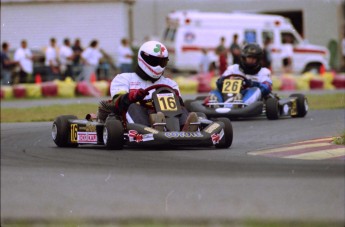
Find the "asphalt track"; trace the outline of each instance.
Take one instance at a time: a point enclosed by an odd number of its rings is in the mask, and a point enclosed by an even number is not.
[[[237,220],[256,219],[265,220],[326,221],[344,227],[345,219],[345,170],[344,159],[308,160],[279,158],[259,155],[248,155],[249,152],[261,151],[297,142],[339,135],[344,129],[344,110],[317,110],[309,112],[306,118],[271,121],[261,118],[243,121],[232,121],[234,132],[234,140],[230,149],[219,149],[208,148],[196,149],[191,148],[171,149],[125,149],[121,151],[109,151],[97,146],[83,146],[73,149],[57,148],[50,137],[51,123],[1,123],[1,222],[8,220],[61,220],[65,219],[96,220],[127,220],[139,218],[185,220]]]

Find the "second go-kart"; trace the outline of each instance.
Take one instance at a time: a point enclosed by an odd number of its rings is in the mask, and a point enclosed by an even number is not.
[[[203,113],[197,113],[198,117],[198,121],[192,123],[198,129],[191,131],[181,131],[178,118],[182,113],[180,100],[172,88],[166,85],[154,85],[144,90],[149,91],[156,89],[152,94],[152,104],[156,112],[163,113],[165,120],[158,124],[162,130],[158,130],[154,127],[133,123],[129,123],[123,118],[111,113],[107,116],[104,122],[98,119],[94,119],[88,114],[85,119],[77,119],[77,117],[72,115],[63,115],[56,118],[52,127],[52,137],[55,143],[59,147],[76,147],[82,144],[88,144],[103,145],[109,149],[116,150],[123,149],[124,146],[146,146],[151,147],[163,145],[166,147],[178,146],[187,147],[197,147],[214,146],[217,148],[227,148],[231,146],[233,138],[233,131],[231,123],[228,118],[219,118],[214,121],[209,121]],[[109,110],[115,106],[108,106]]]
[[[307,98],[302,94],[292,94],[287,98],[280,98],[277,94],[271,93],[260,100],[248,105],[243,102],[241,92],[246,79],[243,75],[230,75],[225,77],[223,81],[222,91],[222,95],[224,102],[220,102],[210,97],[205,104],[205,96],[198,97],[194,100],[186,100],[185,102],[186,108],[190,111],[202,112],[209,118],[226,117],[230,119],[255,117],[262,115],[266,115],[267,119],[271,120],[275,120],[285,116],[289,116],[294,118],[299,117],[304,117],[308,111],[308,105]]]

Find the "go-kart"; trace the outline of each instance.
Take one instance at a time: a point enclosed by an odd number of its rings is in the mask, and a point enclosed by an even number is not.
[[[197,147],[214,146],[217,148],[227,148],[231,146],[233,138],[233,131],[231,123],[228,118],[219,118],[214,121],[209,121],[203,113],[197,113],[199,122],[194,122],[198,129],[194,131],[181,131],[178,117],[182,114],[180,98],[170,86],[158,84],[144,89],[148,92],[155,89],[152,93],[151,103],[156,113],[159,111],[163,113],[165,118],[164,130],[160,131],[151,126],[151,127],[145,125],[134,123],[129,123],[122,117],[117,116],[113,113],[109,114],[103,122],[96,118],[92,118],[89,113],[85,119],[77,119],[77,117],[72,115],[66,115],[58,116],[53,123],[52,130],[52,137],[55,143],[59,147],[76,147],[81,144],[91,144],[104,145],[107,149],[116,150],[123,149],[124,146],[158,146],[162,145],[165,147],[179,146],[184,147]]]
[[[271,92],[260,100],[248,105],[249,104],[244,103],[242,99],[241,91],[244,87],[247,80],[244,76],[235,74],[224,77],[222,85],[222,95],[224,102],[219,102],[216,98],[208,97],[206,103],[204,99],[208,96],[202,96],[198,97],[194,100],[186,100],[185,105],[188,111],[201,112],[205,114],[209,118],[226,117],[230,119],[245,118],[254,117],[262,115],[266,115],[267,119],[274,120],[284,116],[289,116],[294,118],[299,117],[304,117],[308,111],[308,105],[307,98],[302,94],[292,94],[287,98],[280,98],[278,95]]]

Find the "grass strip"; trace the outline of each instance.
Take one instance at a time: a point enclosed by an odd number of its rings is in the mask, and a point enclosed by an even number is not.
[[[97,113],[98,103],[92,104],[85,104],[81,105],[76,103],[76,104],[61,105],[41,106],[26,108],[1,108],[1,122],[30,122],[53,121],[58,115],[74,115],[80,118],[84,118],[87,113]],[[345,108],[345,94],[338,93],[336,94],[308,95],[307,97],[309,105],[310,110],[331,109],[336,109]]]

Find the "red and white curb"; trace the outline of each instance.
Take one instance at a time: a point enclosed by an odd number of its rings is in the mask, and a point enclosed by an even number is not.
[[[252,155],[257,155],[269,157],[273,157],[291,159],[316,160],[336,159],[345,160],[345,146],[332,144],[333,138],[323,138],[321,139],[317,139],[304,141],[285,145],[281,147],[269,149],[250,152],[247,154]]]

